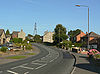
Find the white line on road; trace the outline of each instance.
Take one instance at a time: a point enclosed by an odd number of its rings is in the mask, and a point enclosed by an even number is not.
[[[38,69],[43,67],[47,65],[48,64],[43,64],[45,65],[42,65],[34,69]]]
[[[31,64],[39,65],[43,65],[43,64],[32,62]]]
[[[26,72],[23,74],[28,74],[30,72]]]
[[[15,66],[17,67],[10,68],[13,69],[18,68],[20,66]]]
[[[18,74],[18,73],[8,70],[6,71],[13,74]]]
[[[20,66],[18,67],[29,69],[33,70],[34,68],[22,66]]]

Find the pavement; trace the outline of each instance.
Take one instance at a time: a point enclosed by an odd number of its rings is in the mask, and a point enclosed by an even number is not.
[[[40,48],[40,53],[38,55],[30,57],[29,58],[17,61],[4,64],[0,65],[0,74],[70,74],[71,70],[72,72],[74,61],[74,59],[71,54],[67,52],[63,52],[58,48],[47,46],[40,44],[32,44],[35,45],[39,50]]]
[[[76,63],[73,70],[71,74],[100,74],[100,66],[95,65],[92,60],[93,59],[89,59],[87,55],[76,53],[71,52],[71,54],[73,54],[76,58]]]

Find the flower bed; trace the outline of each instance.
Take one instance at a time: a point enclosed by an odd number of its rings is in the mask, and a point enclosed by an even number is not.
[[[91,57],[92,57],[96,54],[100,54],[100,52],[95,49],[92,49],[88,51],[88,56]]]

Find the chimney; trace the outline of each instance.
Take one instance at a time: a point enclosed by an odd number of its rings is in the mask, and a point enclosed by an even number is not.
[[[21,29],[21,32],[23,32],[23,29]]]
[[[88,32],[85,33],[88,34]]]

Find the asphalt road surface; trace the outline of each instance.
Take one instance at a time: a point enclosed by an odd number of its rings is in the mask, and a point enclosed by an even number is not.
[[[70,74],[71,71],[73,67],[74,62],[74,58],[67,52],[64,52],[57,48],[43,45],[41,44],[32,44],[34,45],[38,48],[40,49],[40,53],[38,55],[31,57],[30,57],[26,59],[13,62],[5,64],[0,65],[0,74]]]

